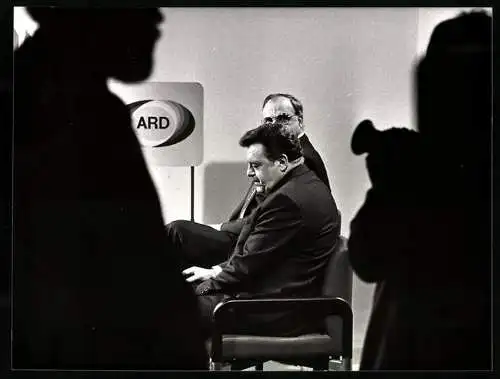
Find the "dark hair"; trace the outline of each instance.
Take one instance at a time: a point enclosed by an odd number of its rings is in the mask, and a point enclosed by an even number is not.
[[[283,153],[288,157],[289,161],[292,161],[302,157],[303,153],[298,137],[293,133],[290,132],[287,127],[279,123],[265,123],[254,129],[248,131],[240,138],[239,145],[243,147],[248,147],[253,144],[260,143],[265,147],[265,154],[268,159],[273,160],[277,160]]]
[[[295,97],[289,94],[281,93],[272,93],[274,94],[270,94],[264,99],[263,103],[262,108],[271,100],[275,98],[282,97],[289,99],[294,109],[295,115],[299,117],[302,122],[303,118],[303,106],[301,102]]]

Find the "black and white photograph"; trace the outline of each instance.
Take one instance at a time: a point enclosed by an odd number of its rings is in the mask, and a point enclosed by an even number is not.
[[[221,7],[100,8],[94,7],[13,6],[13,95],[0,97],[12,108],[11,237],[9,299],[2,299],[3,314],[10,314],[9,332],[1,335],[11,354],[5,362],[8,371],[332,371],[489,371],[493,369],[492,262],[493,9],[489,7]]]

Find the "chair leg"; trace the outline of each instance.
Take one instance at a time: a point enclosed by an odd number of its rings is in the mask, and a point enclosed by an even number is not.
[[[210,359],[209,370],[210,371],[230,371],[231,369],[231,365],[227,363],[221,362],[214,362],[211,360]]]
[[[352,362],[351,358],[343,358],[342,361],[342,371],[352,371]]]
[[[330,358],[328,362],[328,371],[351,371],[352,369],[351,362],[351,358],[346,358],[340,357],[337,359]]]
[[[338,359],[334,359],[330,358],[328,364],[328,371],[352,371],[352,367],[351,358],[347,358],[341,357]]]

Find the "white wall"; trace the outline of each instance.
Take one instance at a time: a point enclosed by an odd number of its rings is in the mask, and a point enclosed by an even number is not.
[[[38,23],[37,23],[29,16],[24,7],[14,7],[13,12],[13,20],[14,32],[16,36],[14,42],[14,49],[20,46],[28,36],[32,36],[38,27]]]
[[[342,233],[347,236],[349,232],[349,222],[362,202],[369,184],[362,157],[354,157],[350,151],[350,140],[353,129],[363,118],[370,117],[380,129],[399,124],[411,127],[411,79],[409,73],[417,48],[417,9],[277,8],[172,8],[164,10],[166,21],[163,27],[164,33],[156,48],[156,67],[149,81],[195,81],[203,84],[205,97],[204,116],[204,163],[196,169],[195,220],[201,222],[215,223],[224,221],[232,207],[241,197],[246,181],[243,170],[244,152],[237,144],[239,137],[248,129],[258,125],[262,100],[270,92],[289,92],[303,101],[305,122],[310,139],[323,158],[333,185],[333,192],[343,216]],[[189,218],[189,202],[184,198],[189,189],[189,169],[151,167],[164,207],[164,219]],[[355,280],[353,294],[355,346],[361,346],[371,306],[372,287]],[[217,178],[205,176],[205,172],[222,163],[239,163],[242,171],[232,171],[227,175],[217,169]],[[176,194],[184,193],[182,201],[175,202]],[[212,203],[217,203],[218,209],[213,210]]]
[[[164,34],[156,49],[156,67],[149,81],[195,81],[203,84],[205,97],[204,118],[204,163],[196,169],[195,218],[197,222],[216,223],[224,221],[232,208],[241,198],[246,185],[243,168],[244,152],[236,143],[245,130],[258,125],[262,100],[270,92],[288,92],[300,98],[304,105],[304,119],[309,137],[323,158],[333,185],[333,192],[343,216],[342,233],[348,237],[350,221],[361,204],[369,184],[363,158],[353,156],[349,149],[352,130],[363,118],[371,118],[379,129],[397,125],[414,128],[412,70],[418,56],[425,51],[432,29],[441,21],[470,8],[192,8],[164,8]],[[189,169],[151,167],[161,197],[166,221],[189,217]],[[354,346],[358,350],[362,345],[371,307],[373,287],[356,279],[353,286]],[[227,164],[217,171],[217,165]]]

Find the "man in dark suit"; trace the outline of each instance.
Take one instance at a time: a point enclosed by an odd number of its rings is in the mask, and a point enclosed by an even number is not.
[[[128,109],[107,87],[107,79],[114,78],[131,84],[147,78],[152,70],[154,46],[159,35],[158,25],[163,19],[158,9],[90,9],[34,8],[28,10],[41,27],[15,53],[14,129],[13,266],[13,367],[19,369],[206,369],[208,360],[200,328],[197,299],[181,273],[178,252],[165,238],[159,200],[133,130]]]
[[[252,182],[247,192],[241,202],[232,212],[228,221],[215,228],[210,226],[189,221],[178,220],[168,224],[166,228],[168,237],[179,247],[184,261],[182,266],[187,267],[194,265],[205,267],[210,267],[226,259],[234,247],[246,219],[262,200],[264,195],[258,193],[259,187]],[[262,106],[263,123],[271,123],[276,121],[284,125],[289,130],[298,137],[303,150],[305,164],[330,188],[329,182],[325,166],[319,154],[313,147],[304,131],[303,114],[303,107],[300,101],[292,95],[280,93],[267,95]]]
[[[203,281],[197,286],[196,292],[200,297],[204,325],[208,330],[214,306],[225,296],[244,293],[249,295],[262,294],[273,296],[311,297],[320,295],[327,264],[335,248],[340,232],[340,216],[329,188],[305,164],[298,137],[285,126],[278,123],[266,123],[246,133],[240,140],[240,146],[247,148],[248,175],[265,195],[264,199],[245,221],[235,247],[229,259],[210,269],[194,267],[185,270],[189,282]],[[289,335],[301,333],[319,326],[310,324],[304,310],[263,316],[238,315],[238,330],[276,335]]]

